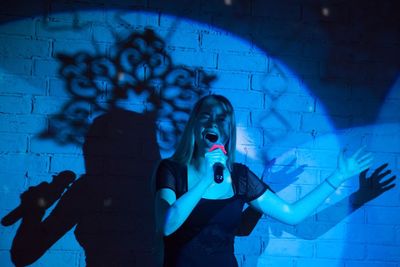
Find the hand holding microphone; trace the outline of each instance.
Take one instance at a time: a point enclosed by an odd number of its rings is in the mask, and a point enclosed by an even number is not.
[[[223,174],[224,167],[221,163],[217,162],[218,163],[214,163],[213,167],[214,173],[214,180],[217,184],[222,183],[224,179]],[[223,145],[214,144],[210,149],[209,152],[210,152],[216,149],[221,149],[224,154],[226,155],[227,153]]]
[[[221,162],[216,162],[213,164],[214,178],[215,183],[219,184],[223,182],[224,178],[223,176],[224,166]],[[217,149],[219,149],[226,155],[227,153],[224,146],[221,144],[214,143],[210,149],[209,148],[209,152],[211,152]],[[206,135],[206,138],[209,140],[214,142],[218,140],[216,140],[211,138],[212,136],[210,137]]]

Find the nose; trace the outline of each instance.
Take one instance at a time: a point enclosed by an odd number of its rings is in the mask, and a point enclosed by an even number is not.
[[[217,126],[217,118],[214,116],[210,116],[208,120],[207,121],[207,126]]]

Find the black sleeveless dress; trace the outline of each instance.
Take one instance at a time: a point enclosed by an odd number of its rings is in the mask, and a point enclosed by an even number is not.
[[[262,195],[269,187],[244,165],[235,163],[231,175],[233,183],[234,195],[226,199],[206,199],[202,198],[187,219],[177,231],[170,235],[164,238],[164,267],[205,267],[223,267],[233,267],[238,266],[234,253],[234,241],[235,233],[240,223],[242,211],[244,204],[253,200]],[[160,162],[156,172],[156,190],[163,188],[171,188],[176,194],[177,199],[187,191],[187,167],[170,160],[166,159]]]

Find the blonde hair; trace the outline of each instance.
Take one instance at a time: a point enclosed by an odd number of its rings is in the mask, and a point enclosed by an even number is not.
[[[230,122],[228,143],[226,144],[225,148],[227,152],[227,166],[232,172],[232,166],[234,162],[235,158],[236,144],[236,125],[233,107],[229,100],[225,96],[212,94],[202,97],[195,105],[192,111],[191,111],[189,119],[185,127],[180,140],[174,153],[170,158],[170,159],[179,163],[187,165],[192,159],[195,147],[194,128],[195,123],[200,110],[203,104],[209,99],[213,99],[222,104],[226,112]]]

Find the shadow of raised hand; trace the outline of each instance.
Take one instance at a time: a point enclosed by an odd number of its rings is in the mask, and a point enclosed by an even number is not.
[[[353,207],[358,208],[364,204],[376,198],[387,191],[395,187],[394,181],[396,178],[395,174],[389,178],[386,177],[391,174],[391,170],[385,170],[389,164],[387,162],[379,167],[373,172],[369,178],[367,178],[367,174],[368,170],[363,171],[359,176],[359,185],[360,185],[359,189],[351,195],[350,201]]]

